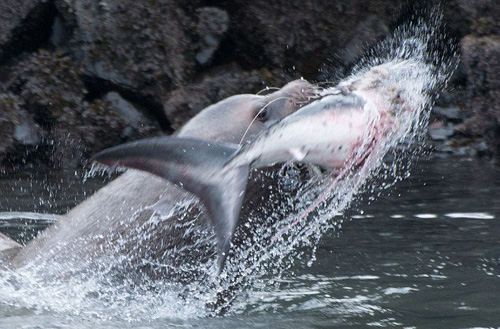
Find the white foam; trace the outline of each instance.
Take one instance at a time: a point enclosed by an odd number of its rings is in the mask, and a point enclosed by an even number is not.
[[[414,217],[422,219],[433,219],[439,217],[435,214],[429,213],[425,213],[421,214],[415,214]]]
[[[23,219],[42,220],[51,222],[56,221],[59,219],[60,215],[52,214],[39,213],[29,212],[0,212],[0,220],[6,220],[17,219],[22,218]]]
[[[284,192],[289,198],[282,201],[269,200],[268,222],[277,222],[271,228],[266,225],[252,227],[253,236],[233,248],[234,256],[228,259],[227,266],[221,275],[217,275],[216,250],[212,229],[181,219],[174,223],[191,235],[193,245],[167,251],[161,263],[149,258],[142,264],[133,263],[133,253],[147,247],[146,243],[158,222],[165,219],[157,216],[135,226],[135,239],[122,239],[120,231],[92,238],[100,242],[82,239],[74,242],[108,248],[110,257],[94,258],[92,254],[74,255],[74,259],[62,264],[56,263],[57,252],[47,261],[32,264],[18,271],[0,271],[0,303],[18,308],[21,315],[27,308],[35,313],[51,312],[64,315],[78,315],[89,320],[114,318],[132,322],[138,319],[145,321],[161,318],[181,319],[206,316],[211,313],[205,309],[206,302],[214,302],[221,291],[244,290],[263,290],[269,283],[268,278],[278,278],[299,260],[312,263],[318,242],[326,232],[337,229],[342,223],[344,217],[339,217],[361,193],[367,192],[374,196],[380,185],[371,179],[376,175],[384,178],[384,188],[407,177],[410,161],[399,151],[391,164],[383,163],[384,155],[397,149],[409,152],[409,144],[421,143],[427,123],[433,90],[446,83],[454,63],[451,59],[441,58],[430,49],[431,43],[442,42],[443,47],[449,46],[442,37],[435,34],[434,26],[423,22],[397,28],[395,35],[380,43],[373,52],[359,63],[345,82],[362,79],[364,74],[380,64],[391,73],[376,90],[392,109],[395,90],[403,103],[393,108],[394,124],[387,124],[375,105],[373,120],[366,128],[367,134],[356,157],[341,171],[342,179],[337,179],[331,173],[319,174],[300,184],[297,190]],[[380,310],[369,302],[377,297],[356,296],[351,298],[329,298],[321,302],[346,305],[345,313],[355,311],[372,313]],[[129,273],[130,266],[155,265],[174,272],[174,280],[151,281],[140,273]],[[206,263],[191,263],[179,258],[179,254],[206,249],[209,256]],[[326,192],[326,198],[303,221],[282,235],[277,234],[282,228],[294,222]],[[283,298],[299,298],[308,292],[302,290],[295,294],[289,290]],[[275,178],[283,187],[290,179],[276,174]],[[383,129],[372,146],[374,127]],[[345,279],[376,280],[375,276],[359,276]],[[241,309],[249,301],[235,302]],[[187,213],[192,210],[190,203],[182,209]],[[192,284],[182,285],[182,279],[190,280]],[[89,176],[103,169],[99,167],[91,171]],[[313,290],[309,292],[315,296],[322,290]],[[364,152],[368,147],[373,147],[368,156]],[[275,195],[283,195],[282,191],[276,188]],[[229,299],[221,307],[227,306],[233,301]],[[64,253],[64,246],[60,246],[59,253]]]
[[[446,217],[453,218],[473,219],[493,219],[496,217],[495,216],[488,213],[480,212],[467,212],[463,213],[459,212],[457,213],[451,213],[445,214]]]
[[[400,288],[388,288],[384,289],[384,294],[388,295],[392,295],[407,294],[413,292],[411,291],[416,291],[420,290],[415,288],[409,287],[402,287]]]

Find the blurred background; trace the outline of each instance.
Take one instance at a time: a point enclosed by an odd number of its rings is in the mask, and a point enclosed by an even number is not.
[[[78,168],[91,156],[101,149],[127,141],[162,134],[170,134],[206,106],[237,93],[255,93],[266,87],[279,87],[294,78],[302,77],[314,82],[334,82],[345,75],[368,46],[390,34],[399,21],[409,18],[413,13],[404,11],[402,1],[372,0],[316,0],[243,1],[239,0],[214,1],[206,0],[179,1],[171,0],[140,1],[120,0],[1,0],[0,5],[0,166],[3,173],[32,168]],[[455,154],[461,156],[494,158],[500,151],[500,72],[500,2],[493,0],[449,0],[444,5],[444,20],[449,36],[457,41],[461,62],[447,90],[439,99],[430,123],[428,134],[436,155]]]
[[[89,178],[87,169],[80,170],[95,152],[120,143],[156,135],[171,134],[205,107],[233,94],[256,93],[268,87],[280,87],[298,76],[319,84],[334,83],[346,75],[368,47],[389,35],[399,23],[413,19],[415,8],[435,1],[365,0],[102,0],[0,0],[0,231],[23,244],[110,180],[102,177]],[[337,229],[332,229],[305,252],[298,250],[290,269],[276,277],[274,272],[256,279],[242,293],[229,317],[207,318],[201,307],[182,308],[194,300],[168,294],[168,279],[164,289],[131,290],[118,288],[99,273],[80,282],[38,278],[38,273],[18,282],[11,272],[0,271],[0,328],[163,328],[170,327],[211,328],[357,328],[376,327],[421,328],[481,328],[498,326],[500,298],[500,169],[498,162],[500,147],[500,0],[448,0],[441,5],[448,37],[456,41],[460,63],[447,88],[434,106],[427,133],[429,158],[401,169],[401,182],[377,174],[341,217],[331,218]],[[78,288],[96,283],[94,294],[83,294]]]

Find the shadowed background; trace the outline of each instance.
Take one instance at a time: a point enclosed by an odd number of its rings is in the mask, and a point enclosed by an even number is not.
[[[396,23],[394,18],[405,19],[410,15],[401,10],[401,1],[301,1],[187,1],[164,0],[143,1],[115,0],[2,0],[0,4],[0,158],[2,171],[37,166],[56,168],[77,168],[93,154],[101,149],[127,141],[172,132],[205,107],[235,93],[254,93],[268,86],[279,87],[294,78],[302,76],[312,81],[333,81],[345,74],[367,46],[389,34]],[[438,102],[430,127],[429,134],[439,154],[456,153],[469,156],[498,154],[500,145],[500,37],[500,5],[498,1],[449,0],[444,5],[444,19],[450,35],[458,41],[462,61],[447,91]]]

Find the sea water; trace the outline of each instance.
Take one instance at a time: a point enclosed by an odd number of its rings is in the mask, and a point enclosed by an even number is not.
[[[387,326],[416,327],[439,323],[441,328],[493,326],[499,318],[493,310],[499,305],[498,288],[499,272],[497,190],[488,178],[481,186],[467,185],[456,176],[457,168],[443,171],[450,163],[428,163],[429,171],[424,164],[416,181],[412,165],[420,148],[435,95],[445,84],[456,64],[453,46],[437,30],[437,16],[402,26],[365,56],[346,80],[355,79],[375,66],[387,63],[393,67],[391,78],[403,92],[402,97],[413,109],[396,114],[397,122],[375,145],[370,155],[357,167],[347,167],[337,174],[317,172],[304,181],[300,180],[300,169],[291,164],[274,174],[276,185],[262,187],[274,189],[277,195],[289,193],[285,200],[278,198],[268,215],[271,224],[252,227],[254,234],[235,247],[222,274],[216,275],[214,234],[208,226],[189,227],[201,242],[192,248],[207,248],[214,256],[206,263],[177,265],[178,274],[187,273],[192,281],[186,285],[174,280],[150,280],[121,270],[128,260],[126,255],[110,254],[103,258],[76,258],[63,264],[43,263],[18,269],[0,271],[0,327],[10,328],[51,327],[215,327],[220,328],[238,326],[258,327]],[[56,213],[54,190],[42,198],[32,181],[28,181],[34,204],[45,204],[44,212]],[[137,229],[136,248],[142,248],[155,224],[163,215],[153,214],[149,222]],[[498,171],[486,166],[482,174],[498,180]],[[29,230],[23,224],[8,228],[19,230],[29,240]],[[23,183],[7,180],[7,184],[15,193]],[[33,210],[7,204],[3,210],[31,211]],[[131,242],[113,239],[118,250]],[[196,201],[180,205],[178,210],[189,210]],[[69,196],[65,183],[56,189]],[[227,316],[215,319],[209,317],[222,311]],[[453,190],[466,188],[465,197]],[[445,175],[451,175],[453,183],[446,181]],[[48,223],[34,220],[41,227]],[[477,172],[465,161],[464,166]],[[165,262],[156,266],[173,266]],[[215,303],[214,309],[206,306]]]

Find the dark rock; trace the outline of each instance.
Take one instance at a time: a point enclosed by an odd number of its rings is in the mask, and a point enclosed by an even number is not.
[[[447,3],[444,6],[444,15],[443,20],[447,30],[452,38],[459,39],[465,35],[471,33],[472,28],[472,24],[469,13],[463,9],[462,5],[467,1],[464,0],[453,0],[445,2]],[[473,1],[469,1],[470,4]]]
[[[12,147],[14,143],[14,137],[17,123],[19,125],[19,117],[20,103],[19,98],[14,95],[10,94],[0,94],[0,161],[2,161],[7,153]]]
[[[124,100],[115,92],[102,99],[97,99],[91,103],[83,102],[78,108],[79,115],[72,122],[60,121],[50,131],[48,143],[52,146],[50,156],[52,166],[59,168],[75,168],[82,165],[89,157],[101,150],[124,142],[151,136],[159,133],[158,127],[145,118],[129,103]],[[122,106],[127,107],[116,110]]]
[[[102,99],[98,99],[90,103],[84,101],[80,108],[81,112],[74,125],[69,128],[64,121],[55,127],[52,137],[55,145],[54,149],[53,160],[56,167],[68,167],[73,168],[79,166],[88,158],[102,149],[126,142],[159,134],[159,130],[158,125],[146,118],[129,103],[116,93],[110,93]]]
[[[59,52],[40,51],[21,61],[12,68],[5,87],[25,101],[20,105],[14,102],[17,121],[11,134],[18,147],[37,147],[29,151],[30,157],[26,154],[22,160],[24,164],[31,157],[52,167],[61,168],[73,168],[79,166],[92,154],[104,148],[129,140],[150,136],[159,132],[158,124],[143,115],[130,103],[125,100],[117,93],[108,93],[104,98],[85,102],[87,91],[80,78],[81,70],[71,58]],[[19,159],[24,152],[21,149],[11,154],[11,158]],[[11,130],[4,128],[5,133]],[[6,136],[5,141],[9,140]]]
[[[21,61],[11,68],[8,81],[6,83],[6,88],[16,94],[24,100],[24,107],[28,112],[34,118],[35,122],[45,129],[49,130],[57,122],[64,122],[73,126],[78,115],[78,109],[84,98],[86,93],[86,89],[80,78],[80,69],[70,57],[59,52],[53,53],[46,51],[39,51]]]
[[[205,76],[200,82],[191,84],[177,89],[166,95],[164,103],[165,112],[173,128],[177,129],[200,111],[206,107],[232,95],[246,93],[254,93],[265,88],[269,84],[272,86],[281,86],[292,79],[280,70],[269,71],[264,69],[260,70],[244,71],[236,66],[232,66],[210,75]]]
[[[500,2],[497,0],[480,0],[476,1],[462,0],[456,0],[461,9],[471,23],[472,29],[475,34],[481,35],[500,34]]]
[[[491,156],[491,152],[487,145],[483,140],[476,138],[450,138],[452,139],[447,139],[439,143],[434,143],[434,156],[442,157],[448,154],[452,154],[456,156],[477,157],[487,156]]]
[[[56,6],[73,29],[72,49],[82,61],[83,74],[110,82],[120,88],[132,90],[143,95],[158,96],[184,81],[191,73],[194,62],[194,56],[188,32],[191,23],[173,1],[165,0],[150,1],[146,3],[133,0],[111,1],[77,0],[57,0]]]
[[[441,141],[446,140],[450,137],[454,135],[455,131],[455,127],[453,124],[449,123],[439,122],[437,122],[430,125],[428,130],[428,134],[431,139],[437,141]]]
[[[126,126],[121,135],[126,138],[137,139],[137,136],[147,136],[158,132],[159,130],[158,124],[151,119],[148,118],[143,114],[131,103],[126,100],[117,92],[110,92],[105,95],[102,102],[107,103],[108,111],[115,113],[125,122]]]
[[[2,121],[0,153],[8,156],[37,153],[38,161],[54,166],[75,166],[96,150],[128,140],[173,131],[202,109],[226,97],[239,93],[254,93],[268,84],[279,87],[291,80],[286,73],[314,80],[328,59],[334,67],[324,75],[324,81],[335,82],[337,75],[343,75],[369,45],[389,32],[398,16],[404,16],[402,22],[416,11],[412,4],[406,13],[398,0],[306,1],[299,0],[203,1],[154,0],[146,2],[127,0],[94,1],[90,0],[4,0],[0,4],[0,92],[4,98],[15,97],[15,111],[8,107],[1,115],[3,119],[12,116],[13,123]],[[444,141],[485,135],[491,149],[497,149],[500,144],[498,65],[499,2],[495,0],[468,1],[464,0],[449,0],[444,8],[444,20],[452,36],[462,39],[463,61],[450,82],[452,88],[443,94],[432,117],[445,125],[430,132],[430,137]],[[463,126],[456,127],[472,115]]]
[[[70,36],[70,32],[66,26],[65,26],[63,21],[61,17],[56,16],[53,23],[52,28],[52,32],[50,38],[50,42],[56,50],[67,50],[67,47]]]
[[[14,133],[14,139],[16,143],[20,145],[29,147],[38,145],[41,143],[44,136],[44,132],[41,128],[26,111],[21,111],[20,119],[20,123],[16,127]]]
[[[54,168],[65,169],[72,169],[81,166],[84,160],[85,150],[85,143],[82,137],[81,131],[73,129],[75,127],[67,127],[63,125],[57,125],[51,130],[50,135],[47,139],[48,148],[47,153],[47,157],[49,160],[49,165]],[[89,141],[93,141],[92,130],[88,129],[85,136]],[[112,139],[112,135],[106,137]]]
[[[198,51],[195,56],[198,63],[202,65],[209,63],[214,53],[218,48],[221,40],[229,26],[229,17],[226,11],[213,7],[204,7],[197,10],[198,17],[197,32],[200,39],[198,46]]]
[[[370,15],[356,26],[353,32],[353,34],[343,51],[342,60],[345,65],[353,64],[360,56],[365,51],[368,44],[371,44],[385,36],[389,33],[389,28],[383,20],[374,15]]]
[[[46,51],[39,51],[16,64],[10,70],[8,79],[5,84],[5,88],[16,94],[19,98],[24,99],[22,121],[17,127],[17,135],[18,149],[9,156],[11,162],[24,164],[29,161],[40,161],[51,166],[60,167],[72,167],[81,161],[81,157],[69,157],[61,156],[57,161],[52,161],[55,157],[67,152],[74,152],[82,147],[69,143],[74,139],[59,131],[67,131],[75,136],[79,134],[74,129],[80,125],[81,107],[86,92],[85,87],[80,79],[80,70],[71,58],[60,53],[53,53]],[[69,148],[64,151],[60,148]]]
[[[467,116],[464,110],[463,110],[457,106],[443,107],[438,106],[434,106],[432,110],[434,115],[438,116],[449,121],[458,122],[463,122],[463,121]]]
[[[23,51],[34,51],[50,37],[52,22],[55,16],[55,9],[51,1],[41,0],[2,0],[0,3],[0,63],[7,61],[16,56]]]
[[[35,0],[27,1],[23,1],[15,0],[13,1],[4,1],[0,2],[0,44],[3,45],[9,42],[14,30],[20,26],[22,22],[40,1]]]
[[[485,36],[479,37],[474,35],[470,35],[463,38],[461,42],[462,58],[467,67],[467,98],[468,100],[467,107],[474,115],[464,125],[463,132],[474,136],[484,136],[491,150],[495,152],[500,152],[500,75],[497,73],[500,72],[500,36]]]
[[[362,25],[369,26],[374,24],[364,22],[372,17],[377,17],[377,21],[371,21],[378,26],[388,25],[389,17],[400,4],[395,1],[331,1],[327,0],[310,2],[298,0],[287,1],[283,0],[277,1],[256,0],[251,2],[239,0],[234,2],[229,11],[232,21],[230,38],[234,46],[234,57],[244,68],[264,66],[268,67],[293,68],[307,78],[316,77],[318,68],[325,63],[325,59],[335,57],[342,58],[344,49],[355,37],[359,38],[351,46],[353,51],[364,42],[372,42],[379,32],[369,33],[368,40],[357,34],[361,30],[365,29]]]

